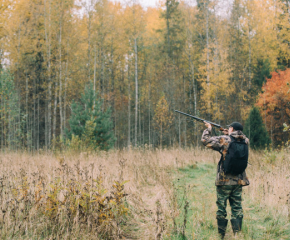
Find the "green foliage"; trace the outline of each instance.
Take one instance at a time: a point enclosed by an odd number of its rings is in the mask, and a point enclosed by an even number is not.
[[[247,120],[246,121],[244,129],[244,132],[250,140],[250,146],[253,148],[257,149],[267,147],[270,143],[270,139],[267,131],[264,124],[258,108],[254,106],[251,110]]]
[[[0,123],[1,145],[8,147],[12,149],[20,148],[21,144],[21,140],[23,136],[22,132],[21,124],[18,124],[20,116],[19,115],[19,98],[14,86],[13,77],[8,70],[3,70],[3,68],[0,72]]]
[[[80,102],[73,102],[71,106],[72,112],[70,119],[69,118],[70,131],[66,130],[66,134],[69,140],[68,143],[70,147],[76,150],[79,149],[79,150],[84,148],[92,150],[98,149],[103,150],[107,150],[113,147],[115,140],[112,130],[113,128],[113,124],[111,120],[111,112],[110,108],[105,111],[101,110],[102,103],[98,100],[94,93],[92,86],[86,86],[84,94],[83,93],[81,97]]]
[[[288,126],[285,122],[283,125],[284,128],[283,131],[286,132],[290,131],[290,126]]]
[[[179,2],[175,0],[170,1],[166,0],[165,5],[165,9],[161,14],[161,18],[164,18],[166,22],[166,29],[160,30],[164,35],[164,52],[166,52],[170,58],[174,59],[179,58],[179,57],[184,46],[184,41],[183,37],[184,33],[183,18],[181,12],[179,8]]]
[[[277,160],[277,151],[273,150],[269,150],[265,149],[264,152],[264,158],[266,163],[271,164],[275,164],[275,163]]]
[[[290,130],[290,126],[285,123],[283,123],[284,130],[283,128],[283,130],[284,132],[288,132],[289,134]],[[290,141],[289,139],[286,143],[287,147],[288,145],[289,147]]]
[[[270,67],[270,63],[268,59],[264,60],[260,59],[257,60],[257,65],[254,67],[253,72],[253,83],[256,87],[258,92],[261,91],[263,85],[266,81],[266,78],[271,78]]]

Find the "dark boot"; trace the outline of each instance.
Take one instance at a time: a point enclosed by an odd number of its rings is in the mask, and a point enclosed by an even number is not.
[[[231,219],[231,223],[234,234],[239,233],[237,232],[241,231],[242,227],[242,219],[244,218],[239,218],[235,219]]]
[[[221,237],[221,239],[225,239],[224,238],[226,231],[228,220],[226,219],[217,219],[218,227],[218,232]]]

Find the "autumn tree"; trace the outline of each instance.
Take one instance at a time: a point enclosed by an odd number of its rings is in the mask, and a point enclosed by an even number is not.
[[[273,72],[271,73],[272,77],[268,79],[262,89],[263,91],[259,96],[257,103],[257,106],[260,107],[264,123],[266,125],[267,129],[270,134],[271,139],[274,145],[277,145],[287,141],[286,133],[283,133],[283,123],[288,122],[290,117],[289,104],[290,100],[289,89],[287,86],[289,83],[290,73],[290,69],[286,69],[285,71]]]
[[[159,130],[160,140],[160,147],[162,148],[163,137],[164,133],[168,131],[168,128],[172,122],[172,115],[169,110],[169,106],[165,98],[165,97],[164,93],[159,100],[156,106],[155,111],[154,119],[156,124],[157,129]]]

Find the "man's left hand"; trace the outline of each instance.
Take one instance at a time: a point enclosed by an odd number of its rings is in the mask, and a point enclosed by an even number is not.
[[[210,130],[212,129],[212,125],[209,123],[205,121],[204,122],[206,127]]]

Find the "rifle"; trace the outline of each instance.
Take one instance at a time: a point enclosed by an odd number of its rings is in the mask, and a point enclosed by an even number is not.
[[[205,122],[209,123],[213,126],[219,128],[220,131],[223,131],[227,129],[224,129],[221,125],[208,121],[204,119],[199,118],[195,116],[193,116],[189,114],[176,110],[175,111],[175,112],[185,115],[194,119],[201,122]]]

